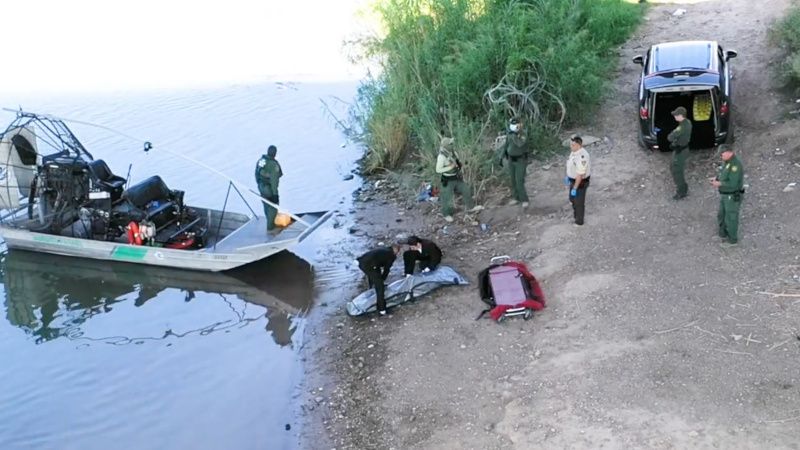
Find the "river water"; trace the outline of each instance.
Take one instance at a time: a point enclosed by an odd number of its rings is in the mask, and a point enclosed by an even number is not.
[[[354,278],[340,259],[351,257],[341,243],[346,240],[352,191],[361,183],[357,177],[345,181],[361,152],[338,131],[319,99],[323,98],[340,118],[345,112],[335,98],[352,99],[356,84],[291,84],[269,83],[212,89],[44,98],[4,96],[0,104],[100,124],[153,143],[154,149],[145,155],[141,142],[85,125],[69,125],[93,156],[104,159],[117,174],[130,176],[133,183],[157,172],[171,188],[186,190],[186,203],[220,208],[226,196],[228,181],[157,150],[163,147],[191,156],[254,188],[254,164],[269,144],[276,144],[285,176],[281,180],[281,203],[294,212],[337,209],[341,212],[293,250],[226,274],[203,274],[13,251],[5,252],[0,263],[3,316],[0,325],[0,449],[276,449],[296,447],[299,429],[298,401],[303,372],[301,355],[310,308],[341,305],[342,290]],[[230,210],[249,212],[234,191],[227,205]],[[245,196],[260,216],[263,212],[257,201]],[[0,119],[5,126],[13,114],[3,112]]]

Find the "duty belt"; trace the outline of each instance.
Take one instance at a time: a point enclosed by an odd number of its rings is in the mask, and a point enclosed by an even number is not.
[[[578,189],[582,189],[590,183],[590,177],[587,177],[582,179],[580,185],[579,183]],[[572,184],[575,182],[575,178],[568,177],[570,184]]]

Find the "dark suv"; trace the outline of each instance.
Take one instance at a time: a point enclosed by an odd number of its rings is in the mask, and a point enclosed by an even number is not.
[[[638,55],[632,61],[643,66],[639,89],[639,116],[640,120],[639,143],[647,149],[666,151],[670,150],[666,137],[677,125],[670,112],[683,105],[693,126],[690,144],[690,148],[710,148],[733,139],[731,84],[731,73],[729,61],[738,55],[734,50],[725,51],[716,41],[682,41],[653,45],[644,56]]]

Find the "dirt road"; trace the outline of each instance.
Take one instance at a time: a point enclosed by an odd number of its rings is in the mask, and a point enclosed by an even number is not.
[[[413,229],[444,242],[447,261],[472,278],[472,287],[444,290],[418,303],[397,309],[389,319],[349,319],[340,308],[322,334],[328,339],[310,355],[333,377],[312,379],[307,400],[311,423],[304,446],[311,448],[432,448],[437,449],[552,448],[800,448],[800,297],[779,297],[765,293],[800,292],[800,191],[782,192],[787,183],[800,181],[800,125],[786,114],[796,104],[775,92],[770,69],[777,56],[767,43],[767,27],[784,12],[789,0],[719,0],[681,5],[687,14],[673,17],[676,5],[653,6],[638,34],[619,50],[620,68],[597,124],[577,132],[606,138],[588,148],[595,161],[584,228],[574,227],[562,180],[562,160],[556,160],[548,171],[540,165],[528,175],[533,209],[525,216],[507,207],[491,207],[481,219],[492,224],[489,234],[458,223],[447,228],[429,219],[408,220],[417,210],[407,212],[400,222],[366,224],[386,235]],[[721,248],[716,233],[717,194],[707,183],[719,161],[710,151],[694,151],[688,165],[689,199],[674,203],[668,154],[648,154],[636,146],[636,100],[638,69],[629,59],[654,43],[682,39],[713,39],[740,53],[734,64],[738,151],[745,166],[749,188],[743,208],[739,247]],[[548,293],[548,308],[530,321],[515,320],[501,324],[472,320],[481,309],[474,276],[496,254],[509,254],[528,263]],[[397,217],[392,206],[367,204],[371,217]]]

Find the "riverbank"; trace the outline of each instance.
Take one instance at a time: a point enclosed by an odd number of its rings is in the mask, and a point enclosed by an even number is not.
[[[330,311],[319,333],[325,341],[311,352],[315,371],[328,379],[303,393],[309,421],[304,448],[739,448],[790,448],[796,444],[800,395],[800,303],[794,295],[800,291],[800,233],[795,225],[800,211],[800,191],[785,188],[799,179],[800,149],[795,139],[799,123],[786,112],[795,105],[778,95],[767,68],[777,61],[777,53],[767,45],[767,28],[787,10],[788,0],[768,0],[755,11],[746,0],[681,5],[685,14],[674,16],[675,5],[652,6],[644,27],[619,50],[619,66],[601,116],[594,125],[573,131],[602,138],[588,148],[595,166],[588,198],[586,226],[574,227],[562,179],[562,158],[533,166],[526,183],[532,199],[529,211],[504,206],[490,197],[479,221],[491,224],[487,233],[468,223],[445,224],[436,213],[396,204],[381,195],[358,205],[357,214],[368,245],[401,232],[414,232],[441,242],[446,260],[470,279],[470,287],[442,289],[414,304],[398,308],[387,318],[349,318],[342,305],[365,286],[351,289]],[[694,151],[687,167],[690,197],[676,204],[669,172],[669,154],[645,153],[636,144],[635,98],[639,70],[629,59],[656,42],[694,38],[712,38],[740,52],[735,62],[737,150],[744,163],[749,189],[741,217],[741,244],[735,248],[722,248],[716,236],[717,193],[706,184],[720,161],[711,151]],[[549,305],[531,321],[514,320],[501,324],[473,320],[483,307],[478,297],[475,276],[498,253],[526,262],[542,283]]]

